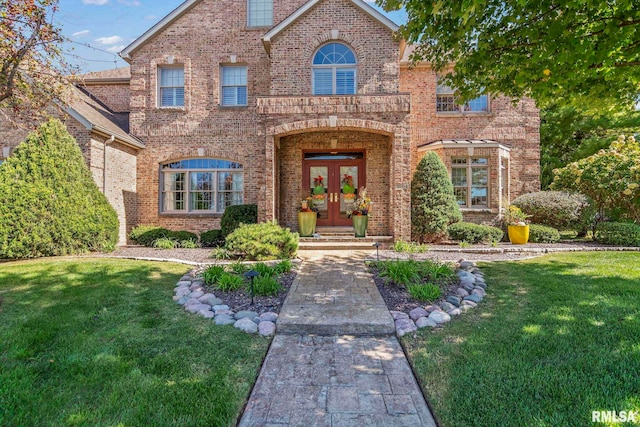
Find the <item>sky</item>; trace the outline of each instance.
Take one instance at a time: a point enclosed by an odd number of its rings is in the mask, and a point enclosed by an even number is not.
[[[184,1],[182,0],[60,0],[58,11],[55,18],[66,37],[70,40],[64,47],[68,61],[78,68],[79,73],[104,70],[128,65],[117,54]],[[386,14],[389,18],[398,24],[406,22],[406,13],[400,11]],[[368,1],[376,8],[382,11],[379,7]]]

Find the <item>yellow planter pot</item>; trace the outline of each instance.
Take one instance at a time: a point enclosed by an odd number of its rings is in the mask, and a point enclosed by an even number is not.
[[[527,244],[529,237],[529,225],[508,225],[508,233],[509,239],[512,244]]]
[[[299,233],[301,237],[312,237],[316,230],[317,214],[316,212],[298,212]]]

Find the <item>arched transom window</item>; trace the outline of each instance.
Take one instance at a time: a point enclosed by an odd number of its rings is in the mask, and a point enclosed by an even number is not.
[[[206,158],[196,158],[172,162],[161,165],[161,181],[160,185],[162,194],[161,211],[169,213],[223,213],[227,206],[242,204],[244,199],[244,179],[243,166],[239,163],[225,160]]]
[[[356,57],[353,51],[345,45],[340,43],[330,43],[321,47],[314,55],[312,69],[312,93],[315,95],[347,95],[356,93]]]

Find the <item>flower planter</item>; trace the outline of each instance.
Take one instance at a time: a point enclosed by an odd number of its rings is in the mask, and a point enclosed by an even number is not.
[[[508,225],[508,233],[509,239],[512,244],[527,244],[529,237],[529,225]]]
[[[368,224],[368,215],[352,215],[353,226],[354,228],[355,237],[362,238],[366,237],[366,231]]]
[[[316,212],[298,212],[299,233],[301,237],[312,237],[316,230],[317,214]]]

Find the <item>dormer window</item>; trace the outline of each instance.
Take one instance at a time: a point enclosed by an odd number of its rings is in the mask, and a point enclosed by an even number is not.
[[[264,27],[271,26],[273,22],[273,0],[248,0],[248,27]]]
[[[315,95],[347,95],[356,93],[356,57],[353,51],[348,47],[341,43],[330,43],[321,47],[314,55],[312,69],[312,93]]]

